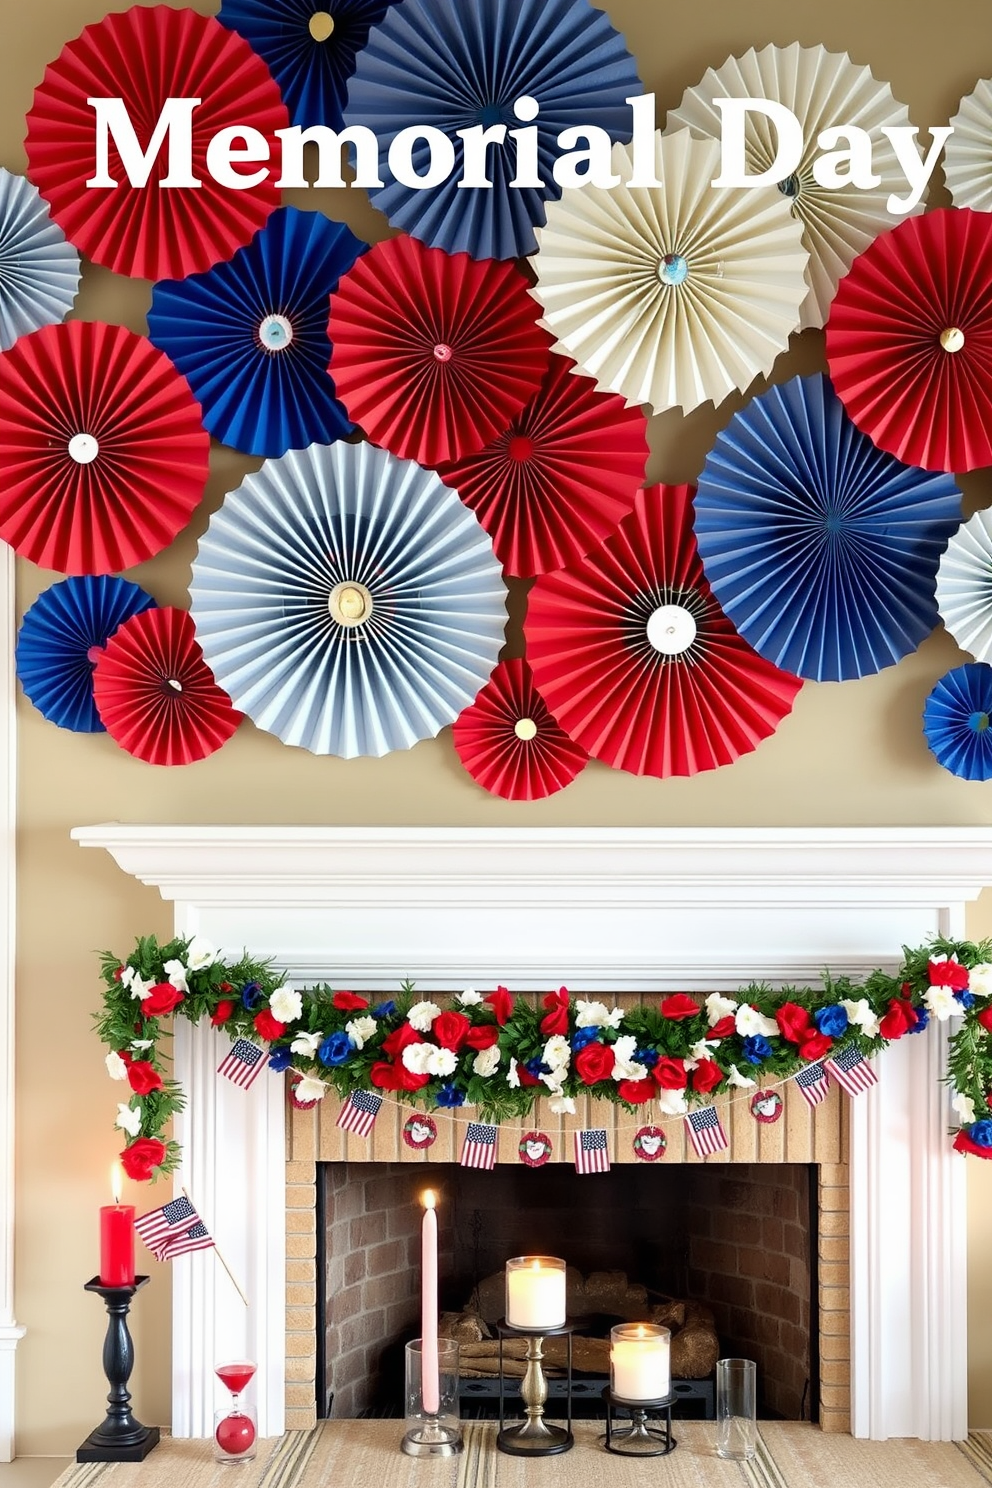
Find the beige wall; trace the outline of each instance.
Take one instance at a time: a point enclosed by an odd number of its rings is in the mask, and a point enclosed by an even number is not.
[[[81,853],[67,838],[72,825],[112,818],[131,820],[445,824],[963,824],[992,822],[992,787],[959,782],[935,766],[920,735],[920,710],[933,681],[962,657],[948,637],[938,633],[900,666],[858,684],[807,686],[776,736],[734,767],[686,781],[641,781],[593,764],[571,789],[542,804],[510,805],[484,795],[460,768],[447,731],[438,739],[380,761],[317,760],[245,725],[218,756],[185,770],[156,770],[127,757],[106,737],[76,737],[49,725],[23,700],[19,706],[20,790],[17,1063],[18,1099],[16,1309],[28,1333],[19,1350],[19,1449],[25,1454],[70,1452],[102,1415],[100,1307],[81,1287],[97,1268],[96,1209],[106,1198],[106,1171],[119,1145],[110,1126],[116,1102],[90,1029],[99,996],[94,952],[105,946],[126,953],[136,933],[168,930],[168,914],[156,895],[125,879],[107,858]],[[610,0],[609,15],[624,30],[663,112],[710,66],[753,44],[800,42],[847,52],[891,82],[920,126],[947,121],[961,95],[992,69],[986,0],[910,0],[896,8],[887,0],[750,0],[675,6],[667,0]],[[0,102],[0,164],[23,170],[23,119],[44,66],[81,27],[105,14],[106,0],[42,0],[42,4],[4,5],[0,29],[5,67]],[[992,1286],[985,1261],[992,1224],[992,1169],[969,1170],[972,1315],[971,1383],[973,1424],[992,1426],[992,1346],[985,1325]],[[135,1303],[135,1408],[145,1421],[168,1421],[168,1275],[152,1265],[153,1282]],[[663,415],[652,422],[652,478],[679,482],[696,477],[710,442],[736,405]],[[132,574],[162,602],[182,604],[197,537],[223,495],[254,462],[218,449],[205,509],[168,552]],[[142,327],[149,289],[87,269],[78,313]],[[342,193],[321,203],[365,233],[381,237],[385,224],[367,205]],[[822,337],[809,332],[776,370],[781,376],[821,366]],[[24,607],[53,577],[21,563],[18,598]],[[988,473],[964,482],[972,507],[992,503]],[[523,595],[517,585],[508,635],[510,649],[519,649]],[[298,193],[297,204],[317,206],[317,193]],[[141,1206],[162,1194],[131,1191]]]

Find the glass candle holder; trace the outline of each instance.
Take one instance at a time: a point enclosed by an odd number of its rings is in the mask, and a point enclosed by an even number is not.
[[[622,1323],[611,1328],[610,1343],[610,1389],[616,1399],[635,1402],[666,1400],[671,1391],[670,1350],[670,1331],[663,1326],[647,1323]]]
[[[461,1452],[463,1447],[459,1415],[459,1345],[457,1340],[441,1338],[437,1340],[437,1378],[434,1383],[437,1393],[437,1411],[428,1411],[424,1404],[424,1362],[421,1339],[413,1340],[405,1345],[405,1433],[401,1446],[404,1453],[413,1456],[451,1456]]]
[[[749,1460],[755,1456],[757,1439],[756,1414],[756,1365],[754,1361],[740,1358],[727,1358],[716,1361],[716,1378],[717,1451],[719,1456],[732,1460]]]
[[[564,1326],[566,1319],[566,1264],[564,1260],[546,1256],[524,1256],[511,1259],[506,1264],[506,1322],[512,1327],[527,1330],[553,1329]]]

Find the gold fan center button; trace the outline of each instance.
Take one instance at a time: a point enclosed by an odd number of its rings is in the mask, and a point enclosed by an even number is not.
[[[310,17],[308,23],[308,30],[313,40],[319,43],[328,40],[333,32],[335,24],[333,16],[328,11],[315,11]]]
[[[962,349],[965,343],[965,337],[963,331],[957,327],[947,327],[940,334],[939,338],[941,347],[948,353],[954,353]]]
[[[371,615],[373,604],[371,593],[365,586],[355,581],[347,581],[337,585],[332,591],[328,600],[328,605],[331,616],[339,624],[345,627],[353,627],[363,623]]]

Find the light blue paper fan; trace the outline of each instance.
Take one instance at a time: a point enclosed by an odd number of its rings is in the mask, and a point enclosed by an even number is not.
[[[0,167],[0,351],[8,350],[19,337],[64,319],[74,303],[80,280],[80,257],[50,216],[49,207],[36,188],[25,178]]]

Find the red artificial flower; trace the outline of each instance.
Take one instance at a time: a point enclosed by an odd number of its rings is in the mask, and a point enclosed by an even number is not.
[[[424,1041],[420,1033],[408,1022],[404,1021],[400,1026],[387,1036],[382,1043],[382,1051],[391,1058],[398,1057],[406,1046]]]
[[[575,1054],[573,1064],[575,1072],[586,1086],[592,1085],[611,1076],[617,1059],[612,1048],[594,1039]]]
[[[967,989],[969,982],[969,972],[967,968],[953,958],[942,960],[930,960],[928,964],[928,973],[931,985],[949,986],[953,991],[959,991]]]
[[[512,1014],[513,1008],[513,998],[506,988],[500,985],[495,991],[485,997],[484,1001],[492,1006],[499,1026],[504,1026]]]
[[[992,1158],[992,1148],[983,1146],[973,1141],[967,1134],[965,1129],[961,1128],[957,1133],[953,1142],[953,1149],[962,1153],[971,1154],[988,1159]]]
[[[724,1078],[723,1073],[718,1064],[712,1059],[702,1059],[698,1063],[692,1072],[692,1088],[699,1093],[710,1093]]]
[[[235,1006],[234,1002],[230,1000],[224,1000],[218,1003],[211,1016],[211,1024],[214,1026],[221,1026],[227,1022],[233,1014]]]
[[[563,986],[558,992],[549,993],[543,1000],[543,1005],[548,1011],[540,1025],[541,1031],[548,1036],[567,1035],[568,1029],[569,993]]]
[[[710,1030],[706,1037],[713,1039],[720,1039],[728,1037],[732,1035],[736,1032],[736,1023],[735,1016],[731,1014],[719,1020]]]
[[[120,982],[122,977],[124,968],[123,965],[119,965],[115,970],[113,975],[116,982]]]
[[[139,1137],[119,1154],[124,1173],[134,1181],[147,1181],[151,1178],[153,1169],[161,1164],[165,1159],[167,1151],[165,1143],[156,1138]]]
[[[644,1103],[653,1098],[657,1088],[654,1081],[650,1076],[638,1080],[630,1079],[621,1080],[618,1084],[618,1093],[621,1100],[634,1105]]]
[[[992,1006],[987,1006],[976,1014],[976,1020],[987,1032],[992,1032]]]
[[[420,1074],[410,1070],[400,1060],[396,1060],[396,1067],[398,1083],[397,1090],[416,1091],[422,1089],[428,1084],[431,1077],[426,1073]]]
[[[465,1042],[467,1046],[477,1051],[481,1051],[493,1046],[498,1042],[499,1030],[494,1024],[484,1024],[471,1027],[466,1035]]]
[[[140,1011],[144,1018],[162,1016],[172,1012],[174,1008],[184,1000],[184,994],[167,981],[153,986],[148,996],[141,1001]]]
[[[652,1071],[652,1077],[662,1089],[684,1089],[687,1084],[688,1076],[683,1060],[667,1056],[662,1056],[655,1065]]]
[[[542,1083],[539,1077],[531,1073],[522,1062],[518,1062],[517,1067],[517,1073],[521,1086],[528,1087],[538,1086]]]
[[[370,1083],[380,1089],[391,1091],[396,1091],[401,1088],[396,1065],[389,1061],[382,1060],[374,1063],[369,1072]]]
[[[908,998],[892,998],[889,1003],[889,1009],[880,1022],[880,1035],[888,1041],[893,1041],[901,1037],[917,1023],[918,1017]]]
[[[470,1019],[461,1012],[449,1010],[439,1014],[432,1023],[431,1032],[440,1047],[457,1052],[466,1041],[471,1028]]]
[[[986,1104],[991,1111],[992,1109],[992,1091],[989,1091],[986,1095]]]
[[[818,1031],[814,1027],[806,1038],[802,1040],[799,1046],[799,1053],[802,1058],[810,1062],[816,1062],[828,1053],[834,1042],[831,1037]]]
[[[332,1004],[336,1009],[350,1011],[364,1009],[369,1006],[368,1000],[349,991],[339,991],[332,996]]]
[[[677,1020],[694,1016],[700,1012],[700,1008],[694,999],[685,994],[680,993],[671,995],[662,1001],[660,1009],[662,1017]]]
[[[235,990],[232,984],[228,983],[227,981],[223,981],[218,984],[218,990],[226,994],[233,992]]]
[[[285,1034],[287,1025],[279,1020],[267,1009],[262,1009],[253,1020],[253,1026],[262,1038],[270,1042],[277,1040]]]
[[[146,1095],[162,1087],[163,1082],[161,1076],[148,1060],[130,1061],[127,1076],[131,1089],[138,1095]]]
[[[810,1015],[808,1010],[794,1003],[786,1002],[776,1010],[775,1019],[782,1035],[788,1040],[797,1044],[803,1041],[808,1035],[811,1025]]]

